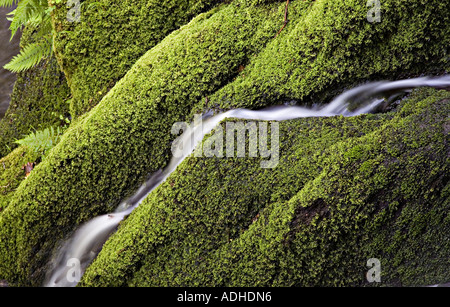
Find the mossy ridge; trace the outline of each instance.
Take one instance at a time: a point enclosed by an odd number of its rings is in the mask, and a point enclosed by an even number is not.
[[[217,159],[213,158],[201,159],[190,157],[137,209],[122,224],[118,231],[104,246],[99,256],[85,274],[80,285],[148,285],[159,286],[176,285],[180,286],[205,284],[196,277],[187,277],[196,263],[222,244],[228,243],[230,239],[238,238],[249,226],[252,220],[266,205],[275,200],[287,200],[295,194],[297,190],[319,173],[319,169],[312,161],[317,160],[330,145],[348,138],[361,136],[372,131],[383,124],[386,116],[381,119],[377,116],[363,116],[351,118],[338,117],[330,118],[308,118],[303,120],[282,122],[280,126],[280,162],[275,169],[260,169],[260,158],[229,158]],[[187,274],[184,279],[179,275]]]
[[[35,152],[25,147],[22,146],[12,151],[9,155],[0,159],[0,214],[6,209],[13,194],[16,188],[17,188],[21,181],[25,179],[26,174],[23,166],[28,163],[34,163],[40,157]]]
[[[58,145],[52,149],[44,161],[37,166],[24,184],[20,185],[11,202],[8,215],[0,217],[0,276],[11,284],[24,285],[40,285],[51,253],[60,240],[78,225],[99,214],[112,211],[119,202],[134,191],[147,175],[165,166],[170,156],[170,143],[176,137],[169,134],[174,122],[184,120],[194,104],[219,88],[236,75],[240,64],[247,62],[250,56],[260,51],[278,28],[278,4],[244,9],[231,4],[198,16],[189,24],[174,32],[147,53],[105,97],[100,104],[69,127]],[[263,30],[258,27],[259,23],[265,23]]]
[[[281,158],[278,167],[269,171],[259,169],[259,159],[218,159],[190,157],[123,222],[116,233],[107,241],[99,255],[83,276],[80,286],[316,286],[368,285],[365,276],[367,259],[376,257],[382,261],[382,285],[424,285],[445,281],[450,278],[447,256],[450,246],[443,244],[449,224],[448,213],[448,138],[443,132],[448,119],[450,93],[427,90],[429,97],[424,99],[422,94],[415,95],[404,104],[409,110],[400,110],[390,122],[389,117],[382,120],[372,115],[352,118],[301,119],[281,123]],[[304,136],[298,131],[305,131],[309,136]],[[343,134],[336,138],[336,131]]]
[[[80,22],[68,22],[67,17],[68,10],[65,1],[55,6],[52,22],[57,32],[54,39],[55,50],[60,64],[68,79],[73,96],[70,109],[73,117],[77,117],[89,110],[98,103],[101,99],[126,73],[139,58],[171,32],[190,21],[194,17],[220,4],[223,0],[171,0],[167,1],[145,0],[130,0],[124,1],[110,0],[104,1],[88,0],[82,2]]]
[[[174,32],[143,56],[94,109],[70,128],[59,145],[52,151],[47,159],[37,167],[26,183],[20,186],[10,205],[9,215],[0,217],[0,275],[12,283],[23,284],[38,284],[42,279],[45,262],[56,243],[77,225],[96,215],[110,210],[142,182],[147,174],[165,166],[170,156],[170,126],[177,121],[184,121],[196,103],[202,107],[205,96],[209,96],[229,82],[238,74],[241,66],[251,62],[279,30],[285,7],[285,2],[267,6],[239,7],[234,3],[222,6],[197,17],[189,24]],[[296,1],[292,6],[299,22],[303,22],[303,16],[322,1]],[[218,107],[231,108],[230,103],[223,103]],[[246,100],[235,102],[239,107]],[[25,215],[27,221],[16,223],[12,221],[22,221]],[[249,106],[255,106],[249,99]],[[126,161],[117,157],[127,157]]]
[[[241,106],[257,108],[278,101],[296,101],[300,104],[324,102],[340,93],[344,89],[367,81],[384,79],[393,80],[424,74],[442,73],[450,69],[449,53],[450,37],[450,8],[440,0],[431,2],[386,0],[381,3],[381,23],[370,23],[367,19],[368,8],[365,1],[358,0],[344,1],[309,1],[311,8],[299,23],[294,17],[298,8],[296,1],[291,1],[289,8],[289,22],[277,38],[272,41],[239,75],[234,81],[210,97],[208,102],[198,108],[230,108]]]
[[[322,165],[323,171],[287,202],[272,203],[258,225],[229,246],[224,246],[210,262],[215,273],[215,278],[225,280],[228,286],[259,285],[284,286],[334,286],[369,285],[365,275],[369,269],[366,265],[368,258],[379,258],[382,263],[382,285],[427,285],[448,281],[450,277],[448,262],[449,247],[445,239],[449,228],[448,209],[448,136],[443,133],[448,122],[449,92],[442,92],[410,105],[418,109],[403,119],[401,112],[390,122],[380,129],[360,138],[338,143],[330,148],[330,156],[323,155]],[[357,155],[347,152],[358,151]],[[392,148],[400,148],[395,153]]]
[[[69,106],[67,102],[70,96],[70,91],[63,73],[61,71],[54,56],[52,56],[35,67],[24,72],[18,73],[11,98],[11,103],[4,118],[0,122],[0,157],[6,156],[11,150],[18,146],[13,142],[30,133],[31,131],[44,129],[54,125],[62,124],[59,115],[69,117]],[[28,43],[33,42],[33,34],[36,30],[30,27],[26,27],[23,32],[21,39],[21,46],[27,45]]]
[[[6,219],[2,222],[6,224],[12,223],[19,227],[21,222],[13,218],[11,220],[8,212],[10,203],[18,186],[26,179],[26,171],[23,167],[28,163],[34,163],[39,159],[39,155],[35,151],[31,150],[24,146],[20,146],[14,150],[8,155],[0,159],[0,217]],[[13,228],[5,229],[4,237],[0,240],[6,240],[11,246],[15,246],[15,236]],[[15,269],[14,263],[13,266],[11,269]],[[3,241],[0,244],[5,244]]]

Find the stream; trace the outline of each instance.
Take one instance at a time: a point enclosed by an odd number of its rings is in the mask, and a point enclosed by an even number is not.
[[[215,126],[226,118],[235,118],[251,120],[280,121],[306,117],[323,117],[340,115],[347,116],[356,116],[361,114],[374,112],[384,104],[394,101],[414,88],[426,86],[441,89],[450,87],[450,75],[445,75],[437,78],[425,77],[389,82],[390,81],[371,82],[346,91],[334,99],[331,103],[322,106],[318,105],[310,107],[292,106],[285,105],[270,107],[260,110],[236,109],[212,116],[210,113],[204,114],[200,125],[193,123],[183,133],[180,140],[183,145],[182,154],[174,156],[165,169],[152,174],[146,182],[137,190],[133,196],[125,200],[120,204],[115,212],[96,217],[80,227],[73,234],[56,252],[50,264],[51,269],[48,273],[44,286],[49,287],[75,287],[87,267],[97,255],[108,238],[115,230],[120,222],[128,215],[160,184],[166,179],[187,156],[191,155],[198,143],[202,141],[204,135],[212,131]],[[78,272],[74,272],[74,267],[78,268]]]

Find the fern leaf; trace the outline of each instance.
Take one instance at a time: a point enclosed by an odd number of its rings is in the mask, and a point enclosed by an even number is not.
[[[30,26],[39,30],[35,33],[34,38],[37,43],[30,44],[23,49],[20,54],[13,58],[10,63],[6,64],[4,68],[14,72],[18,72],[23,71],[32,67],[39,63],[43,59],[51,54],[53,41],[52,36],[53,29],[52,29],[50,12],[48,2],[47,0],[0,0],[0,5],[3,4],[18,3],[18,4],[15,10],[8,14],[10,22],[11,38],[12,39],[18,30],[25,25]]]
[[[26,23],[30,15],[30,4],[33,0],[21,0],[18,5],[16,9],[9,13],[8,16],[12,16],[10,27],[11,33],[12,33],[11,38],[12,39],[18,29]]]
[[[45,11],[49,5],[39,0],[20,0],[16,9],[7,15],[13,16],[10,26],[11,34],[11,39],[13,38],[18,29],[25,25],[27,22],[32,21],[42,20],[46,14]]]
[[[30,134],[19,140],[16,140],[15,143],[29,148],[39,154],[44,158],[51,149],[60,141],[63,131],[57,127],[56,131],[53,127],[50,127],[40,131],[32,132]]]
[[[49,15],[45,15],[41,20],[40,24],[36,24],[33,26],[37,29],[36,38],[45,38],[49,37],[51,40],[51,38],[53,35],[53,30],[51,22],[51,16]]]
[[[17,3],[20,0],[0,0],[0,7],[8,7],[12,6],[12,5]]]
[[[30,44],[24,47],[20,54],[14,57],[9,63],[4,66],[4,68],[13,72],[20,72],[28,69],[36,65],[42,61],[45,58],[51,55],[52,49],[52,42],[44,39],[39,42]]]

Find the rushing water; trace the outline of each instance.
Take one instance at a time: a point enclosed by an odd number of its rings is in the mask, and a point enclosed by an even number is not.
[[[429,86],[436,88],[450,88],[450,75],[437,78],[430,78],[426,77],[392,82],[375,82],[366,84],[347,91],[337,97],[328,105],[309,108],[297,106],[277,106],[259,110],[235,109],[213,116],[209,114],[204,115],[200,125],[191,124],[187,130],[183,132],[181,139],[183,146],[182,154],[172,158],[169,164],[163,171],[159,171],[152,175],[139,189],[133,196],[121,203],[115,212],[96,217],[78,229],[74,234],[60,249],[52,261],[52,268],[44,285],[49,287],[58,286],[75,286],[85,269],[96,256],[104,243],[122,220],[134,210],[148,195],[152,191],[169,176],[184,159],[193,152],[196,145],[203,139],[204,135],[212,131],[215,126],[225,118],[235,118],[255,120],[280,121],[305,117],[322,117],[339,115],[352,116],[372,112],[387,100],[391,100],[399,94],[417,87]],[[76,264],[80,267],[79,276],[73,275]]]
[[[13,7],[8,8],[0,7],[0,76],[0,120],[4,115],[9,105],[10,101],[10,97],[16,77],[14,74],[4,69],[3,70],[3,66],[9,62],[13,57],[18,54],[19,50],[19,46],[20,34],[16,34],[14,38],[10,42],[11,33],[9,29],[10,22],[6,18],[6,14],[13,10]]]

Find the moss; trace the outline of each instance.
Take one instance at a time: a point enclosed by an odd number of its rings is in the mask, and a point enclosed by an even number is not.
[[[111,211],[124,197],[128,195],[152,172],[164,166],[169,160],[171,136],[169,132],[173,123],[185,119],[193,104],[222,86],[235,75],[240,64],[248,60],[250,56],[264,47],[265,42],[261,33],[276,31],[277,21],[271,17],[279,14],[273,7],[250,8],[242,11],[238,6],[228,5],[198,16],[188,25],[174,32],[147,53],[89,114],[81,118],[68,129],[60,142],[19,188],[11,202],[7,217],[0,218],[0,255],[0,275],[13,284],[40,284],[45,270],[44,264],[59,241],[79,224],[100,213]],[[267,25],[262,31],[256,25],[260,23]],[[272,27],[263,17],[274,20]],[[265,36],[267,42],[271,34]],[[253,42],[255,35],[259,40]],[[10,222],[17,219],[17,223]]]
[[[265,213],[273,201],[287,201],[310,180],[320,173],[320,166],[314,164],[327,148],[336,143],[351,138],[357,138],[372,131],[384,123],[381,119],[355,118],[313,118],[283,122],[280,126],[280,162],[275,169],[260,169],[260,158],[200,158],[190,157],[182,163],[174,174],[155,190],[121,225],[118,231],[105,245],[101,253],[84,276],[82,285],[115,285],[193,286],[225,283],[224,277],[213,276],[213,270],[206,274],[210,269],[207,265],[208,259],[218,248],[229,246],[241,238]]]
[[[69,116],[69,108],[66,102],[70,96],[70,91],[67,85],[64,75],[60,70],[54,56],[53,55],[33,68],[24,72],[18,73],[11,98],[11,102],[8,110],[5,116],[0,122],[0,157],[5,156],[18,145],[13,142],[17,139],[20,139],[32,131],[44,129],[50,126],[60,124],[59,114],[65,117]],[[33,36],[34,30],[29,27],[24,30],[21,40],[21,47],[33,41]]]
[[[289,102],[295,101],[300,104],[321,102],[326,101],[348,87],[371,80],[389,79],[393,80],[426,73],[430,74],[450,70],[448,53],[450,24],[449,9],[447,5],[437,1],[433,4],[429,2],[383,1],[381,5],[381,23],[368,23],[366,1],[354,1],[307,1],[312,8],[300,18],[297,17],[299,7],[297,2],[291,1],[288,10],[289,22],[277,38],[272,41],[257,58],[251,61],[235,80],[209,98],[205,108],[246,106],[259,107],[276,101]],[[280,18],[280,28],[283,22]]]
[[[111,0],[99,2],[95,0],[89,0],[82,3],[81,9],[80,22],[69,22],[67,18],[68,10],[65,3],[59,4],[54,12],[53,21],[54,27],[57,31],[55,38],[55,49],[60,63],[69,81],[73,97],[71,104],[71,113],[73,117],[79,116],[97,104],[101,99],[126,73],[139,58],[171,32],[190,21],[195,16],[210,9],[224,1],[216,0],[193,0],[147,1],[134,0],[124,1]]]
[[[399,15],[386,13],[383,26],[365,23],[360,4],[354,3],[356,10],[341,1],[319,0],[315,1],[294,1],[289,5],[290,27],[285,28],[280,36],[273,39],[283,23],[285,2],[244,6],[238,2],[222,5],[197,16],[188,24],[171,33],[143,56],[91,111],[78,119],[66,132],[60,142],[35,169],[28,179],[19,186],[8,208],[0,218],[0,278],[19,285],[39,285],[43,278],[47,262],[53,250],[76,226],[101,213],[109,212],[144,181],[147,175],[165,166],[169,160],[171,143],[175,137],[169,134],[173,122],[190,120],[194,112],[208,108],[224,109],[241,106],[255,107],[266,104],[277,104],[283,102],[276,86],[283,90],[296,90],[297,82],[308,82],[309,91],[301,91],[291,97],[314,97],[329,88],[331,94],[335,85],[342,88],[363,78],[372,78],[392,72],[392,77],[397,76],[402,69],[410,73],[415,62],[429,65],[420,72],[429,72],[435,65],[444,70],[447,63],[440,63],[443,48],[435,47],[448,39],[437,20],[449,21],[444,7],[425,25],[418,15],[429,14],[443,5],[436,1],[415,9],[407,8],[401,0],[388,2],[398,4]],[[238,234],[249,226],[248,217],[258,214],[258,208],[246,204],[245,199],[258,204],[258,198],[242,198],[243,206],[237,214],[238,221],[233,223],[233,211],[224,211],[220,234],[225,228],[226,240],[238,238]],[[273,194],[287,202],[302,184],[323,172],[312,165],[306,172],[301,163],[291,169],[306,175],[299,176],[293,171],[287,176],[299,184],[290,185],[283,181],[285,189],[279,189]],[[416,39],[402,45],[381,40],[388,37],[397,43],[407,29],[406,22],[413,20],[426,27],[417,34],[417,39],[427,41],[424,49],[416,48]],[[300,79],[280,77],[290,58],[279,58],[296,52],[298,56],[295,66],[298,73],[311,70],[312,74],[296,75]],[[371,121],[380,124],[375,117],[359,117],[364,123],[354,125],[354,137],[359,137],[357,130],[372,129]],[[383,65],[384,61],[395,52],[404,52],[409,60]],[[369,155],[368,147],[360,145],[361,151],[357,159],[344,159],[347,164],[363,162]],[[264,185],[269,191],[279,178],[266,173],[267,181],[255,190],[261,193]],[[369,44],[373,49],[357,49],[367,36],[378,37]],[[180,199],[184,197],[198,204],[189,190],[180,190]],[[339,68],[341,77],[333,79],[331,73],[340,63],[348,63]],[[357,69],[349,63],[366,63],[370,69]],[[331,122],[329,132],[339,138],[342,132],[334,130],[335,124]],[[226,189],[212,191],[217,198],[225,197]],[[200,227],[216,235],[211,223]],[[197,253],[190,246],[175,252]],[[337,37],[326,31],[331,23],[330,29],[339,29]],[[92,20],[91,25],[101,27],[102,19]],[[374,176],[374,180],[383,184],[388,178]],[[232,191],[238,189],[231,181],[231,176],[228,183]],[[315,133],[306,126],[302,130],[309,135]],[[215,203],[216,209],[226,208],[226,204]],[[241,161],[228,161],[230,169]],[[374,55],[369,62],[365,60],[370,50]],[[293,43],[296,34],[302,39],[301,43]],[[328,120],[310,119],[319,125]],[[422,1],[407,2],[414,8]],[[137,275],[136,283],[141,283],[144,276]],[[298,134],[294,127],[288,133]],[[346,52],[334,54],[334,49]],[[171,212],[159,212],[163,217]],[[325,14],[329,8],[334,15]],[[331,141],[324,139],[324,147]],[[268,82],[260,86],[265,77]],[[159,236],[155,244],[164,238]]]
[[[364,275],[368,270],[366,263],[369,258],[379,258],[382,263],[382,285],[424,285],[447,281],[450,277],[447,258],[449,247],[446,241],[448,226],[448,138],[442,133],[448,124],[449,92],[428,92],[431,96],[424,100],[409,99],[407,105],[417,110],[404,118],[401,111],[392,118],[382,117],[376,120],[367,116],[352,118],[299,119],[280,123],[280,163],[276,169],[262,170],[257,158],[223,159],[190,157],[123,222],[116,233],[107,241],[99,255],[83,276],[80,286],[334,286],[369,285]],[[403,142],[401,137],[407,135],[424,142],[420,148]],[[387,147],[403,146],[402,154],[394,157],[385,151]],[[345,153],[354,148],[359,148],[359,159],[345,159]],[[367,161],[371,161],[373,173],[367,171]],[[373,172],[381,175],[385,180],[379,182]]]
[[[15,190],[18,186],[26,177],[26,173],[24,169],[24,165],[28,163],[34,163],[39,158],[37,154],[25,147],[19,147],[11,152],[9,155],[1,159],[0,160],[0,213],[6,209],[11,198]]]

